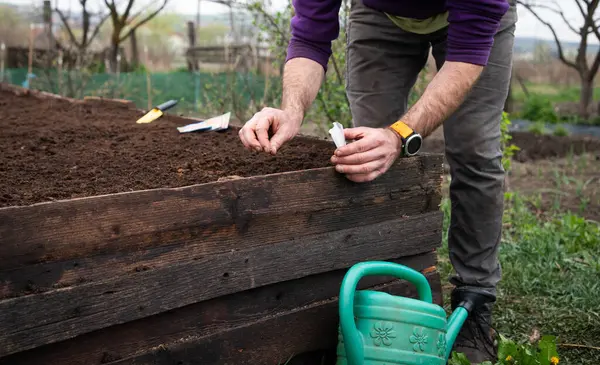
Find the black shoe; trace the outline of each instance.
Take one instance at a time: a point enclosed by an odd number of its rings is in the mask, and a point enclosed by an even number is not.
[[[452,351],[464,354],[472,364],[479,364],[485,361],[490,361],[493,363],[497,361],[497,356],[496,333],[491,325],[492,315],[492,308],[495,297],[487,293],[474,291],[471,289],[465,289],[457,288],[452,293],[451,303],[453,311],[459,305],[465,306],[470,312],[455,341]]]

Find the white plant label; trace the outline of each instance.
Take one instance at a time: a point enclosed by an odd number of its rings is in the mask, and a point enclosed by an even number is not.
[[[333,128],[330,129],[329,132],[337,148],[341,147],[347,144],[344,136],[344,130],[343,126],[339,123],[338,122],[334,122],[333,124]]]

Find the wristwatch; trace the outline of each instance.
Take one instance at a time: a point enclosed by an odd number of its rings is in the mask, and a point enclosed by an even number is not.
[[[401,121],[398,121],[389,127],[394,131],[400,136],[402,143],[401,150],[402,148],[402,156],[412,156],[418,153],[422,145],[422,138],[420,134],[416,132],[407,125]]]

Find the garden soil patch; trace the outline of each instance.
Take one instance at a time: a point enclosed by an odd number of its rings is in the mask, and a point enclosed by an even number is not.
[[[509,142],[515,145],[521,149],[514,154],[514,160],[521,162],[534,161],[552,158],[562,158],[571,155],[579,155],[586,152],[600,154],[600,139],[592,137],[580,136],[567,136],[539,135],[528,132],[511,132],[513,139]],[[423,150],[427,152],[436,153],[444,153],[444,145],[443,134],[436,130],[436,133],[424,141]]]
[[[245,177],[315,168],[326,167],[335,148],[333,142],[309,138],[296,138],[274,156],[245,150],[235,127],[223,132],[179,133],[175,127],[190,124],[190,120],[168,115],[152,123],[139,125],[134,122],[144,113],[123,106],[108,104],[71,103],[65,100],[42,100],[28,95],[18,96],[10,92],[0,91],[0,147],[2,151],[0,158],[0,206],[26,205],[41,202],[147,189],[176,187],[216,181],[220,178],[235,175]]]

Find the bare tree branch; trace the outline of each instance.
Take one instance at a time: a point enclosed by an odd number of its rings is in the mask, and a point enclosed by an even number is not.
[[[583,0],[575,0],[575,2],[577,6],[580,11],[580,15],[581,14],[583,18],[586,18],[587,16],[585,11],[584,10],[583,5],[579,2],[582,1],[587,5],[589,5]]]
[[[123,14],[121,18],[121,22],[124,23],[126,23],[128,19],[135,0],[128,0],[128,3],[124,13]]]
[[[151,13],[135,25],[130,27],[129,31],[123,36],[120,39],[120,41],[123,41],[127,39],[135,30],[149,21],[165,8],[169,0],[163,0],[162,4],[158,9]],[[132,1],[134,0],[129,0]]]
[[[577,34],[581,35],[583,31],[583,29],[579,29],[579,30],[574,26],[571,23],[566,17],[564,13],[560,7],[556,2],[553,2],[557,8],[551,7],[553,6],[539,4],[533,5],[529,5],[529,6],[550,11],[560,16],[567,27],[572,31]]]
[[[543,20],[533,8],[531,5],[523,1],[519,0],[518,3],[524,7],[535,17],[543,24],[548,27],[553,35],[556,45],[557,45],[559,57],[562,62],[568,66],[578,70],[578,66],[573,62],[566,59],[563,49],[562,45],[554,28],[550,23]]]
[[[72,44],[74,44],[77,48],[81,48],[80,44],[77,40],[69,24],[68,19],[60,9],[56,8],[55,10],[64,26],[67,31],[70,40]]]
[[[99,22],[96,26],[92,34],[89,38],[88,41],[88,45],[91,44],[98,34],[102,26],[105,22],[110,16],[110,14],[106,14],[102,16],[100,21]]]

